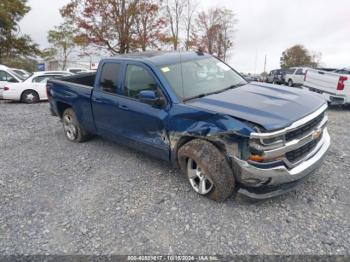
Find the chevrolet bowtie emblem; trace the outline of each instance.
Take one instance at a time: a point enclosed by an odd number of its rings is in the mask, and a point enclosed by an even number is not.
[[[317,129],[319,130],[315,130],[312,135],[312,139],[315,140],[319,139],[321,137],[322,131],[323,130]]]

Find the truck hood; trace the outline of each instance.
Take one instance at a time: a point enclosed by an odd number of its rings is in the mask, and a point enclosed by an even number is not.
[[[325,102],[323,97],[309,91],[283,86],[279,86],[262,83],[250,83],[243,86],[220,93],[207,96],[189,101],[185,104],[195,107],[227,115],[244,120],[255,123],[263,127],[268,131],[284,128],[288,126],[297,120],[306,116],[320,108]]]

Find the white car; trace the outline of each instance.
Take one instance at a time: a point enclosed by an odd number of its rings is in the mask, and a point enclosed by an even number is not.
[[[350,104],[350,69],[343,69],[335,70],[331,72],[326,71],[317,69],[309,69],[306,74],[304,83],[302,87],[311,91],[316,92],[323,95],[323,96],[329,103],[341,105]]]
[[[21,69],[14,68],[10,69],[13,71],[18,75],[26,79],[31,75],[30,73],[25,70]]]
[[[18,75],[9,68],[3,65],[0,65],[0,99],[2,98],[3,94],[4,87],[10,83],[19,83],[23,81],[24,79],[20,76]]]
[[[54,78],[58,78],[71,75],[73,75],[67,72],[43,71],[45,72],[37,72],[35,73],[24,81],[20,83],[7,84],[4,86],[3,97],[4,100],[20,101],[26,103],[35,103],[42,100],[47,100],[46,87],[47,80]]]
[[[305,72],[310,68],[300,67],[292,67],[294,68],[287,69],[286,73],[284,77],[285,81],[286,84],[291,87],[294,86],[302,86],[304,82]]]

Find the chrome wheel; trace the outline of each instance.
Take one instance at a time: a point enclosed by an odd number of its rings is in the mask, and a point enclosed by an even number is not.
[[[199,167],[195,161],[190,158],[189,157],[187,164],[187,172],[192,188],[198,193],[202,195],[205,195],[209,193],[212,189],[214,184],[213,183],[209,177],[204,174],[203,170]]]
[[[77,128],[74,123],[73,119],[71,115],[65,115],[63,119],[63,123],[65,132],[68,139],[71,140],[75,140],[77,137]]]

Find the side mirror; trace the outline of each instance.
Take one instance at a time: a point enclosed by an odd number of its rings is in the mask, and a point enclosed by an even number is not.
[[[165,100],[164,98],[157,95],[155,91],[151,90],[144,90],[139,92],[138,97],[141,102],[154,106],[164,106],[165,104]]]

